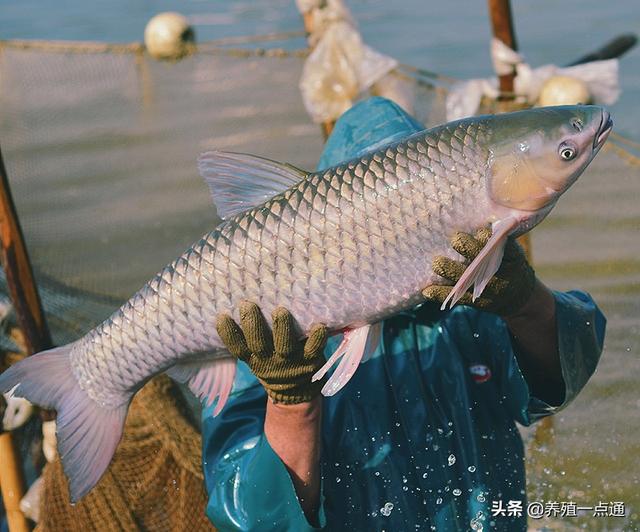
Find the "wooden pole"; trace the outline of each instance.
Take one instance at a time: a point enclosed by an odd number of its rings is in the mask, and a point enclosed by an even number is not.
[[[489,11],[492,25],[493,36],[515,51],[517,50],[517,46],[512,19],[512,15],[509,0],[488,0]],[[500,99],[509,100],[513,99],[515,68],[511,73],[499,76]]]
[[[35,353],[52,347],[51,337],[45,321],[40,298],[36,286],[30,261],[27,252],[11,193],[6,170],[0,148],[0,222],[1,260],[18,323],[24,335],[27,355]]]
[[[510,4],[509,0],[488,0],[493,36],[515,51],[517,51],[517,46]],[[513,110],[514,90],[515,68],[511,73],[499,76],[500,95],[497,110],[501,112]],[[538,424],[534,437],[534,441],[538,446],[551,441],[553,437],[553,417],[546,417]],[[530,235],[528,232],[517,240],[523,247],[530,262],[532,261],[532,248]]]
[[[30,528],[26,518],[20,509],[20,502],[24,494],[24,481],[22,475],[22,470],[11,434],[9,432],[0,434],[0,486],[2,493],[2,498],[5,508],[8,526],[10,532],[28,532]]]
[[[0,149],[0,237],[1,251],[0,256],[10,294],[19,326],[23,333],[27,356],[52,347],[51,337],[45,320],[40,298],[36,287],[30,262],[11,193],[6,170]],[[10,532],[22,532],[30,529],[26,518],[19,508],[19,504],[25,492],[20,461],[10,433],[2,433],[0,437],[0,488],[7,513]]]

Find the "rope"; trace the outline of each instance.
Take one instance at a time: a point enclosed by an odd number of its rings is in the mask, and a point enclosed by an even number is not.
[[[436,73],[425,69],[402,63],[400,63],[398,67],[415,75],[428,78],[446,82],[449,83],[453,83],[459,81],[459,79],[445,75]]]
[[[303,30],[295,30],[297,31],[277,32],[264,34],[245,36],[228,37],[204,42],[200,46],[210,45],[223,46],[233,44],[240,44],[256,42],[266,42],[287,40],[297,38],[307,38],[307,32]]]
[[[34,40],[0,40],[0,48],[7,48],[25,50],[32,50],[57,53],[115,53],[119,54],[126,53],[141,53],[145,49],[143,43],[106,43],[78,41],[56,41]]]
[[[139,54],[145,50],[144,44],[139,42],[127,43],[105,43],[90,41],[58,41],[27,39],[13,39],[9,40],[0,40],[0,48],[6,48],[26,50],[35,50],[44,52],[89,54],[94,53]],[[235,44],[245,44],[257,42],[267,42],[287,40],[306,36],[306,31],[299,30],[246,36],[229,37],[203,42],[197,45],[192,45],[191,53],[222,53],[226,51],[233,56],[247,53],[251,55],[283,57],[290,54],[296,57],[300,56],[300,49],[290,52],[283,49],[261,49],[251,50],[217,49],[220,47]]]
[[[256,48],[252,49],[232,48],[224,48],[212,47],[207,49],[197,49],[196,53],[207,55],[215,55],[241,58],[258,57],[288,58],[292,57],[301,58],[305,58],[310,54],[308,49],[287,50],[280,48]]]

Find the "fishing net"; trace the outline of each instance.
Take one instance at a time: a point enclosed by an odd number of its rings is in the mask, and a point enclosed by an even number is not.
[[[3,47],[0,57],[0,140],[18,212],[28,246],[47,318],[56,344],[68,343],[99,323],[156,272],[219,222],[208,192],[197,171],[196,158],[203,150],[214,149],[255,153],[311,169],[316,165],[323,141],[319,127],[309,121],[297,87],[304,60],[299,53],[226,54],[198,53],[176,63],[162,63],[126,50],[120,53],[79,53],[74,48],[45,50]],[[414,110],[424,120],[441,112],[443,95],[428,84],[414,84],[409,76],[397,74],[391,81],[406,99],[418,102]],[[0,279],[0,293],[6,294],[5,282]]]
[[[59,460],[47,465],[43,473],[44,485],[38,531],[87,530],[107,530],[128,532],[148,530],[159,531],[181,530],[196,531],[214,530],[205,514],[206,495],[200,461],[200,437],[195,428],[186,421],[179,393],[166,376],[151,380],[135,398],[130,409],[123,438],[108,470],[95,488],[75,506],[70,506],[66,479]]]
[[[314,169],[324,142],[319,126],[310,122],[297,87],[306,51],[270,49],[209,50],[203,45],[198,52],[176,63],[160,63],[141,53],[140,47],[66,43],[4,44],[0,44],[0,140],[16,206],[32,262],[47,321],[57,346],[75,340],[103,320],[154,274],[220,221],[196,166],[196,156],[209,148],[254,153]],[[100,484],[73,509],[69,504],[66,482],[59,461],[46,467],[39,530],[205,530],[210,527],[204,513],[206,499],[200,469],[200,445],[196,431],[185,421],[166,382],[149,384],[133,403],[124,436],[112,465]],[[423,121],[435,123],[443,118],[445,93],[410,72],[397,72],[377,88],[382,93],[394,91]],[[10,315],[0,342],[4,352],[19,352],[23,345]],[[4,272],[0,272],[0,296],[9,301]],[[0,367],[14,360],[13,356],[0,361]]]

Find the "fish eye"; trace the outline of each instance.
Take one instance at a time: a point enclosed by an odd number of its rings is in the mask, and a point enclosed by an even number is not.
[[[566,161],[570,161],[570,160],[574,159],[577,154],[577,150],[575,146],[565,142],[560,145],[559,150],[559,154],[562,159]]]
[[[578,118],[574,118],[573,120],[572,118],[571,124],[575,130],[579,132],[583,130],[583,121]]]

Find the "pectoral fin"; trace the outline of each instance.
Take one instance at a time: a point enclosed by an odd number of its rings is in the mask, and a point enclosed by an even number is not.
[[[368,360],[377,347],[380,338],[381,328],[381,322],[373,325],[367,325],[357,328],[347,330],[341,343],[323,367],[313,376],[312,381],[320,380],[339,360],[338,366],[322,389],[322,394],[326,396],[332,396],[344,387],[351,378],[362,361]]]
[[[510,217],[494,223],[492,227],[492,236],[481,251],[466,269],[443,303],[440,309],[445,310],[448,304],[451,308],[464,294],[473,285],[473,300],[479,297],[488,283],[500,267],[504,253],[504,249],[508,236],[516,227],[519,222],[514,218]]]

